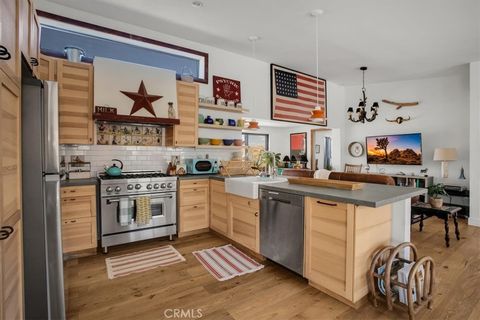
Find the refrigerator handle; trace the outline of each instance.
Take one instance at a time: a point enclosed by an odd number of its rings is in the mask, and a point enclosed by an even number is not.
[[[48,284],[49,305],[48,307],[50,319],[65,319],[64,283],[63,270],[63,259],[61,215],[60,194],[60,179],[58,175],[45,175],[45,227],[47,256]]]
[[[59,160],[59,126],[58,103],[58,83],[53,81],[43,81],[43,91],[42,112],[43,140],[43,149],[44,173],[58,173],[60,169]]]

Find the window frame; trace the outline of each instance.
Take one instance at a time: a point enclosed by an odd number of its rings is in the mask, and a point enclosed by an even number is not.
[[[248,147],[248,136],[262,136],[266,137],[266,151],[269,151],[270,145],[270,135],[267,133],[255,133],[243,132],[242,135],[244,137],[245,145],[246,146]]]
[[[134,45],[141,46],[155,50],[155,48],[160,51],[169,53],[182,52],[188,55],[200,57],[199,61],[202,69],[203,66],[203,78],[195,78],[194,81],[201,83],[208,84],[209,72],[208,74],[209,58],[208,53],[176,45],[153,39],[140,36],[90,23],[81,21],[40,10],[36,10],[39,17],[61,23],[64,28],[69,25],[83,29],[87,29],[113,37],[109,39],[112,40]],[[41,53],[51,56],[56,56],[60,58],[65,58],[65,56],[59,56],[51,51],[45,52]],[[82,32],[79,30],[71,30],[74,32]],[[164,50],[159,50],[158,47],[162,48]]]

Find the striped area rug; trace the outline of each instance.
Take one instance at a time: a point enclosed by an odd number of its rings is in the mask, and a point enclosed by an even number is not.
[[[265,265],[260,264],[230,244],[224,246],[192,252],[193,254],[198,260],[210,273],[214,277],[219,281],[223,281],[231,279],[235,277],[261,270]]]
[[[107,268],[108,276],[109,279],[113,279],[119,277],[126,276],[133,273],[137,273],[163,266],[167,266],[185,261],[185,259],[171,244],[163,247],[137,252],[118,256],[105,259]]]

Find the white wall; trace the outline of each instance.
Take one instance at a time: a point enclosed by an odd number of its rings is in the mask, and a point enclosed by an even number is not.
[[[479,168],[480,160],[480,83],[480,61],[470,64],[470,163],[472,163],[471,169],[470,190],[470,217],[468,221],[470,225],[480,226],[480,166]]]
[[[36,5],[38,9],[75,19],[130,33],[205,52],[209,53],[209,84],[200,84],[200,95],[207,96],[213,96],[211,75],[217,75],[241,81],[241,96],[243,105],[251,111],[243,116],[247,118],[270,119],[270,62],[265,62],[214,47],[172,36],[116,20],[106,18],[70,8],[51,2],[39,0]],[[343,87],[329,81],[327,85],[328,113],[330,127],[337,127],[344,123],[338,119],[338,110],[344,108],[344,94]],[[250,47],[249,41],[245,38],[245,46]],[[261,47],[261,40],[256,47]]]
[[[374,84],[366,84],[369,108],[374,101],[380,102],[379,116],[374,122],[362,124],[346,121],[343,155],[346,163],[361,163],[366,164],[366,155],[355,159],[348,154],[347,147],[352,141],[359,141],[365,144],[365,136],[422,132],[423,143],[423,164],[419,166],[399,166],[385,165],[371,166],[371,172],[376,172],[380,168],[384,168],[387,173],[396,173],[401,171],[407,174],[414,173],[418,174],[421,168],[429,168],[428,174],[435,177],[435,181],[454,184],[468,184],[468,180],[459,180],[460,168],[464,167],[467,178],[472,175],[469,170],[469,143],[468,139],[469,131],[469,75],[468,66],[460,68],[448,76],[443,77],[397,82]],[[459,159],[449,164],[449,178],[445,180],[440,179],[440,163],[433,161],[433,152],[436,147],[454,147],[458,149]],[[361,86],[346,87],[346,98],[347,104],[356,108],[361,94]],[[397,101],[421,101],[418,107],[405,107],[399,110],[393,106],[381,102],[382,99]],[[393,119],[399,116],[412,116],[412,120],[400,124],[387,122],[384,118]],[[473,126],[479,126],[477,121]]]

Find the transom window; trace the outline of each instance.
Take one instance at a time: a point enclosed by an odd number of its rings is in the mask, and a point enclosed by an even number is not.
[[[208,54],[199,51],[168,44],[155,40],[129,34],[122,32],[43,12],[39,12],[41,19],[41,32],[40,47],[43,54],[59,57],[65,57],[64,48],[70,46],[81,47],[85,52],[85,56],[82,60],[86,62],[92,62],[95,56],[103,57],[165,69],[174,70],[177,74],[177,79],[183,74],[192,75],[197,82],[208,83]]]

